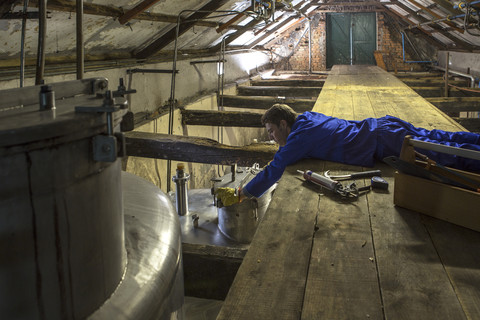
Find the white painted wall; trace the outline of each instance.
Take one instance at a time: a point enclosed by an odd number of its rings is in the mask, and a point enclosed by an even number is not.
[[[129,100],[129,107],[134,113],[143,112],[150,114],[167,103],[170,97],[171,74],[144,74],[138,73],[127,75],[126,68],[84,73],[84,78],[105,77],[109,80],[109,89],[116,90],[120,78],[124,78],[127,88],[137,89],[137,93],[130,95]],[[184,106],[188,109],[217,110],[216,95],[218,77],[215,63],[191,65],[189,60],[177,62],[177,68],[179,72],[176,77],[175,99],[179,100],[179,105]],[[249,77],[256,74],[256,69],[262,67],[269,62],[269,57],[263,53],[255,52],[246,54],[226,55],[225,76],[225,82],[230,84],[225,89],[224,94],[236,94],[236,82],[248,81]],[[154,183],[166,192],[167,165],[165,160],[160,160],[129,157],[126,164],[127,171],[134,173]],[[255,128],[223,128],[223,143],[231,145],[241,145],[250,144],[254,139],[263,140],[267,139],[265,129]],[[189,188],[207,188],[211,186],[210,179],[223,173],[224,168],[205,164],[187,164],[186,171],[192,176]],[[217,127],[203,126],[194,126],[182,127],[180,112],[175,111],[173,133],[177,135],[199,136],[213,139],[222,142],[219,138]],[[163,133],[168,133],[168,114],[135,129],[141,131]],[[44,78],[46,83],[74,80],[75,74],[71,74]],[[172,69],[172,63],[159,63],[136,67],[147,69]],[[19,87],[19,79],[10,81],[0,81],[0,89],[15,88]],[[26,78],[25,86],[34,84],[34,78]],[[175,174],[176,162],[172,162],[172,175]],[[204,60],[213,60],[209,57]]]
[[[480,79],[480,53],[456,52],[449,51],[449,69],[452,70],[467,74],[470,74]],[[446,66],[446,56],[448,51],[438,51],[438,63],[440,67],[445,68]],[[475,86],[478,87],[478,79],[477,78]]]

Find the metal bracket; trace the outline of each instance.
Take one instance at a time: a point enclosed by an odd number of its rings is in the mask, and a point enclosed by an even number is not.
[[[93,139],[93,160],[100,162],[115,162],[118,156],[123,157],[126,153],[125,139],[123,133],[114,133],[113,126],[113,113],[125,108],[123,104],[115,104],[111,91],[107,90],[104,96],[103,106],[97,107],[79,106],[75,107],[75,112],[86,113],[105,113],[107,122],[107,134],[96,135]]]

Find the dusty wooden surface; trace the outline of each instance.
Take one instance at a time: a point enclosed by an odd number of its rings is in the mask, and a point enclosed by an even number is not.
[[[329,169],[335,172],[349,172],[366,170],[363,168],[310,159],[288,167],[280,181],[269,209],[260,225],[228,294],[218,319],[480,319],[480,233],[398,207],[393,205],[393,170],[381,162],[376,165],[390,185],[388,191],[372,191],[354,201],[345,201],[325,190],[303,182],[296,169],[309,169],[319,172]],[[378,117],[388,114],[400,117],[418,126],[448,130],[460,130],[464,129],[393,76],[376,67],[360,66],[334,66],[313,110],[340,117],[357,120],[367,117]],[[358,181],[359,186],[369,183],[367,179]]]
[[[141,157],[159,159],[166,159],[182,161],[205,163],[231,165],[236,163],[241,166],[251,166],[255,163],[259,163],[262,166],[268,163],[272,158],[276,150],[275,144],[257,143],[245,146],[232,146],[223,144],[211,139],[199,137],[193,137],[155,133],[132,131],[125,133],[127,155]]]

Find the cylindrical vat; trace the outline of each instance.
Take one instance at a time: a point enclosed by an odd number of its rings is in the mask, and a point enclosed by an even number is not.
[[[105,134],[105,113],[77,114],[73,111],[75,105],[82,105],[83,101],[70,102],[66,100],[57,103],[57,109],[38,111],[38,106],[10,111],[0,111],[0,284],[0,315],[6,319],[83,319],[100,307],[114,291],[120,282],[125,271],[126,255],[124,244],[124,224],[123,220],[120,159],[113,162],[95,162],[92,156],[92,137],[101,134]],[[114,121],[119,122],[122,112],[116,112]]]
[[[114,319],[118,320],[183,319],[184,289],[180,223],[179,218],[169,198],[158,187],[143,179],[130,173],[122,172],[125,220],[125,243],[128,254],[127,270],[121,283],[113,294],[89,319],[94,320]]]
[[[254,235],[259,224],[268,208],[276,186],[276,183],[264,193],[260,198],[252,199],[246,199],[239,203],[229,206],[218,206],[218,226],[221,232],[226,236],[231,239],[241,243],[250,243]],[[228,173],[222,177],[221,181],[215,183],[214,190],[223,187],[237,188],[247,184],[260,170],[257,168],[238,168],[235,176],[235,180],[232,182],[232,173]]]

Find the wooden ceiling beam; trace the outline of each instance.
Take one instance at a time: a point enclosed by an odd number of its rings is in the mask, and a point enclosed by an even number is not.
[[[137,16],[145,11],[152,6],[158,3],[161,0],[145,0],[143,1],[142,1],[134,7],[126,12],[121,16],[119,17],[119,21],[122,25],[126,23]]]
[[[14,6],[19,4],[23,2],[22,0],[3,0],[0,4],[0,18],[4,16],[4,14],[5,14],[9,13]]]
[[[442,29],[439,25],[430,25],[430,27],[436,31],[449,39],[455,43],[461,48],[468,50],[472,50],[474,46],[472,46],[463,40],[456,37],[452,34],[446,30]],[[405,5],[399,2],[395,4],[398,6],[402,9],[411,14],[415,13],[416,12]],[[415,17],[422,23],[428,21],[427,19],[419,15]]]
[[[444,18],[433,11],[414,0],[407,0],[410,2],[414,5],[418,7],[423,10],[429,14],[433,17],[439,19]],[[444,23],[450,26],[456,30],[457,31],[463,34],[464,32],[464,30],[460,28],[459,28],[453,23],[449,21],[444,21]]]
[[[186,18],[187,22],[181,23],[179,27],[179,32],[178,36],[183,34],[192,28],[195,24],[196,20],[203,19],[228,2],[227,0],[216,0],[218,1],[211,0],[195,12]],[[168,30],[168,31],[158,38],[145,48],[139,51],[134,54],[136,58],[143,59],[149,58],[154,55],[159,51],[175,40],[176,36],[176,24]]]
[[[124,13],[123,9],[118,7],[108,6],[89,3],[84,3],[84,14],[107,16],[115,18],[120,18]],[[177,16],[155,13],[144,13],[146,12],[136,15],[135,19],[139,20],[170,23],[177,23]],[[75,12],[76,8],[76,4],[75,1],[61,0],[48,0],[47,5],[48,10],[63,12]],[[195,25],[214,28],[218,28],[219,24],[212,21],[196,21]],[[38,7],[38,0],[29,0],[29,7]],[[237,29],[237,26],[230,26],[231,29]]]
[[[245,12],[249,10],[251,10],[251,6],[249,7],[241,13],[238,14],[234,17],[225,23],[221,26],[216,29],[216,33],[220,33],[225,30],[234,23],[246,17]]]
[[[430,0],[437,4],[440,8],[442,8],[451,14],[456,15],[462,14],[463,13],[461,10],[453,8],[453,4],[448,0]]]
[[[277,26],[270,30],[267,30],[268,26],[262,29],[266,32],[262,35],[257,37],[254,41],[250,43],[248,47],[251,48],[255,47],[256,45],[269,36],[273,33],[276,32],[296,18],[294,17],[288,17],[290,18],[286,18],[283,22],[280,22]],[[298,14],[301,14],[305,15],[305,13],[299,10],[306,1],[301,1],[295,6],[294,6],[292,10],[298,12],[296,13],[301,12]],[[295,21],[295,23],[300,21],[300,18],[297,17],[297,21]],[[308,7],[312,6],[314,5],[308,5],[310,6]]]

